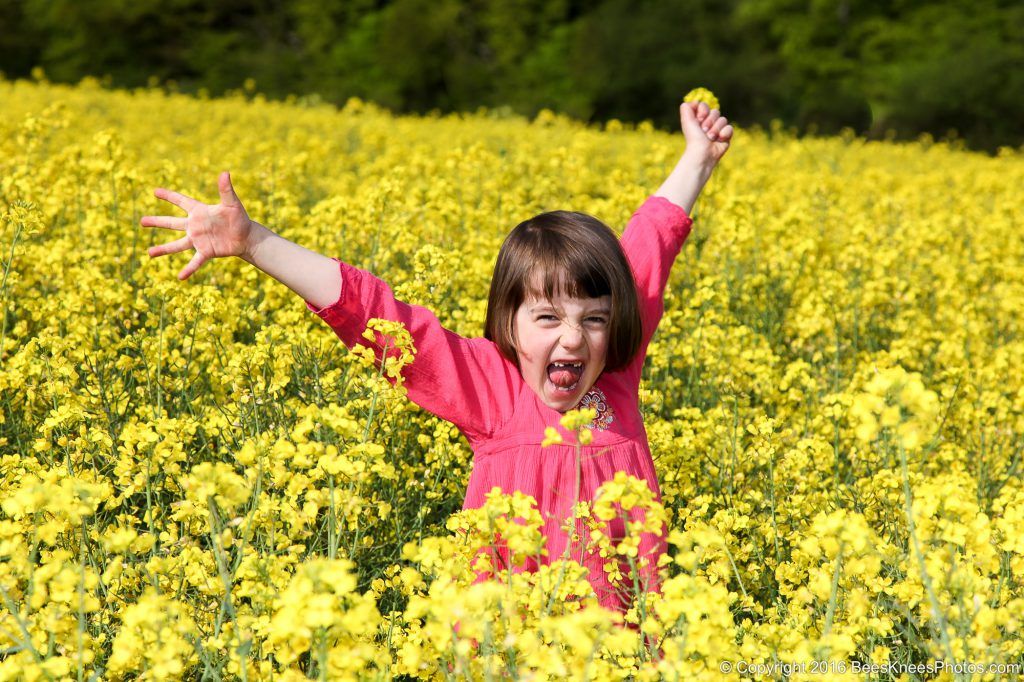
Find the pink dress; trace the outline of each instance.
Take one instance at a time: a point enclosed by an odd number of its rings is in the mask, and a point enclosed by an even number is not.
[[[534,498],[545,521],[546,563],[561,558],[569,536],[558,526],[572,514],[577,473],[576,450],[572,437],[558,425],[561,414],[544,404],[523,379],[513,362],[503,357],[495,344],[484,338],[464,338],[444,328],[431,310],[396,300],[386,283],[369,273],[338,260],[343,284],[338,301],[319,311],[307,301],[307,307],[329,324],[346,346],[370,344],[362,335],[368,320],[375,317],[402,322],[411,333],[417,351],[415,361],[402,370],[410,401],[455,425],[465,435],[475,455],[463,509],[482,507],[486,495],[495,485],[508,493],[518,490]],[[693,225],[685,211],[665,198],[651,196],[633,214],[620,242],[635,276],[640,301],[643,333],[640,351],[627,368],[601,374],[579,406],[597,408],[592,443],[584,447],[579,501],[593,500],[599,486],[620,470],[646,481],[660,501],[661,495],[638,403],[639,382],[648,345],[663,313],[663,294],[672,265]],[[630,602],[619,585],[610,585],[602,565],[606,560],[593,553],[581,562],[590,569],[589,580],[603,606],[625,612]],[[667,548],[667,529],[660,535],[646,534],[639,545],[640,556],[650,556],[652,566],[640,575],[652,592],[660,589],[655,561]],[[542,449],[545,427],[556,426],[567,442]],[[622,522],[608,527],[613,541],[625,531]],[[379,334],[375,345],[379,355],[384,340]],[[622,574],[629,575],[628,564],[622,563]]]

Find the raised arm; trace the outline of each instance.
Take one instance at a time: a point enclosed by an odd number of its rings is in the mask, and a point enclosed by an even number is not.
[[[250,219],[233,189],[227,172],[219,175],[220,204],[209,205],[171,190],[157,189],[155,195],[185,210],[188,217],[144,216],[140,224],[186,232],[179,240],[149,248],[151,258],[195,248],[196,253],[178,276],[183,281],[212,258],[237,256],[278,280],[304,299],[309,309],[326,321],[349,348],[357,344],[374,349],[379,364],[385,341],[378,333],[373,341],[362,336],[369,319],[380,318],[403,323],[411,335],[418,354],[413,363],[402,370],[409,398],[421,407],[455,424],[470,438],[487,435],[503,421],[515,387],[514,365],[503,358],[496,345],[485,339],[466,339],[444,328],[430,310],[398,301],[383,281],[340,260],[320,255],[289,241]]]
[[[715,110],[710,110],[705,103],[683,103],[680,108],[681,128],[686,137],[686,148],[674,169],[655,194],[648,198],[633,215],[622,236],[621,245],[634,273],[640,301],[643,334],[640,352],[631,367],[637,381],[647,347],[664,312],[664,293],[673,263],[690,232],[692,221],[690,214],[698,197],[719,161],[729,147],[734,128]]]
[[[670,175],[654,195],[664,197],[681,208],[689,215],[699,195],[714,169],[729,148],[733,133],[733,128],[717,109],[710,109],[704,102],[694,103],[683,103],[680,107],[680,122],[686,141],[685,151]]]

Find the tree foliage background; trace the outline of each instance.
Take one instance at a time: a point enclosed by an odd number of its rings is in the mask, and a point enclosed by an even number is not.
[[[74,82],[88,75],[107,77],[113,86],[134,87],[157,81],[185,90],[219,94],[253,78],[259,91],[271,97],[311,93],[338,104],[355,95],[400,112],[450,111],[505,106],[529,117],[545,107],[588,121],[648,119],[661,128],[678,126],[674,105],[687,90],[700,84],[715,91],[737,123],[767,125],[775,118],[802,131],[834,133],[846,126],[871,137],[912,138],[926,132],[941,138],[954,132],[973,148],[986,149],[1024,144],[1024,5],[1014,0],[929,1],[921,0],[211,0],[0,0],[0,68],[8,78],[27,76],[39,65],[50,80]]]

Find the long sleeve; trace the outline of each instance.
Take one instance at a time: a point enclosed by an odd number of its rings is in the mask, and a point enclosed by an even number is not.
[[[379,364],[385,340],[377,332],[375,342],[368,341],[362,335],[370,318],[378,318],[401,322],[411,334],[416,350],[415,360],[401,370],[409,399],[424,409],[454,424],[472,441],[490,435],[511,415],[516,376],[514,364],[503,358],[495,343],[483,338],[465,338],[443,327],[434,313],[429,309],[399,301],[385,282],[371,274],[334,258],[339,264],[342,282],[339,298],[335,303],[319,310],[307,300],[305,305],[328,324],[347,347],[360,345],[374,349]]]
[[[621,245],[633,272],[638,292],[642,323],[642,338],[640,350],[629,367],[638,383],[647,348],[664,312],[664,293],[672,266],[690,232],[692,221],[683,208],[660,196],[650,196],[633,214],[620,240]]]

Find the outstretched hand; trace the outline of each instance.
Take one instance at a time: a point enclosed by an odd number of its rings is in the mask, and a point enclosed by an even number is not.
[[[244,255],[249,247],[250,235],[253,231],[253,224],[233,189],[228,172],[222,172],[217,180],[221,203],[214,205],[206,204],[179,193],[158,187],[154,193],[156,197],[178,206],[187,213],[187,217],[157,216],[143,216],[139,224],[146,227],[157,227],[186,232],[185,236],[175,241],[148,248],[150,258],[181,252],[194,247],[196,252],[190,261],[178,275],[178,280],[185,280],[200,268],[205,262],[214,258]]]
[[[681,128],[686,140],[686,153],[696,156],[699,160],[716,164],[728,150],[734,130],[718,109],[710,109],[705,102],[687,102],[680,105]]]

